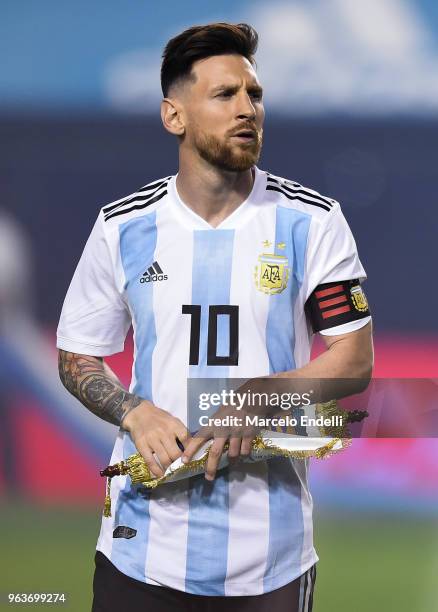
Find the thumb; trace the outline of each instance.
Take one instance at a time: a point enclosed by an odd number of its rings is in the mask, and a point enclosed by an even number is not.
[[[182,463],[188,463],[192,458],[195,453],[203,446],[210,436],[202,436],[198,433],[193,437],[192,437],[186,446],[184,451],[181,457]]]

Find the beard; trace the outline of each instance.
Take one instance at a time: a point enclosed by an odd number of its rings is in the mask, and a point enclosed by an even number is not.
[[[213,135],[198,131],[194,134],[194,144],[200,157],[212,165],[226,171],[245,171],[249,169],[258,162],[262,148],[263,130],[257,130],[257,136],[253,142],[232,145],[226,138],[222,140]]]

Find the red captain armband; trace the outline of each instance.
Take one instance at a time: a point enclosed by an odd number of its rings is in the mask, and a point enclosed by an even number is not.
[[[313,292],[308,299],[305,306],[306,313],[311,323],[314,333],[323,330],[370,316],[370,312],[367,300],[362,288],[358,279],[345,281],[333,282],[319,285]]]

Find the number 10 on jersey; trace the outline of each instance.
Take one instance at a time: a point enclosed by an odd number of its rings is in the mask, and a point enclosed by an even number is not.
[[[207,366],[238,366],[239,329],[239,307],[234,305],[210,305],[208,309],[207,355]],[[189,365],[199,365],[200,340],[201,326],[201,317],[202,311],[200,305],[182,305],[182,313],[191,315],[190,342]],[[218,316],[228,316],[229,341],[228,344],[228,355],[217,355],[218,345]]]

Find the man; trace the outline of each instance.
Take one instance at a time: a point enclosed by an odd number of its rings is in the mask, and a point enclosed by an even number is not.
[[[187,378],[326,377],[369,379],[372,365],[371,323],[359,280],[365,277],[353,238],[337,202],[292,182],[258,169],[264,114],[261,86],[253,67],[258,35],[250,26],[218,23],[188,29],[170,41],[164,50],[161,77],[164,98],[160,109],[164,127],[179,139],[179,173],[148,184],[137,192],[102,209],[88,241],[65,300],[58,331],[60,375],[65,385],[89,410],[120,427],[111,460],[114,464],[138,450],[157,477],[183,452],[188,461],[205,440],[189,435],[186,397]],[[311,609],[317,557],[312,544],[312,502],[307,486],[306,461],[278,458],[257,463],[237,463],[216,473],[219,458],[228,440],[230,458],[249,454],[251,437],[214,438],[205,474],[149,490],[132,486],[128,477],[116,479],[111,490],[113,517],[104,518],[97,547],[93,610],[234,610],[292,612]],[[121,351],[130,323],[134,328],[135,358],[130,392],[125,391],[102,357]],[[322,333],[328,350],[310,363],[310,324]],[[360,309],[355,307],[354,293],[361,293]]]

